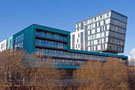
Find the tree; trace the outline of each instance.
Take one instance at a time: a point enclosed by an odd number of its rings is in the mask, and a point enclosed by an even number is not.
[[[135,90],[135,66],[129,66],[128,69],[128,79],[130,86],[131,90]]]
[[[104,63],[99,61],[93,61],[89,60],[86,65],[83,66],[79,69],[75,71],[74,76],[75,81],[77,82],[79,87],[78,90],[129,90],[128,80],[127,67],[124,63],[121,63],[118,59],[114,58],[108,58],[107,62]]]
[[[8,89],[13,89],[11,90],[15,89],[15,85],[20,85],[22,83],[21,78],[22,80],[22,76],[24,72],[23,73],[24,66],[22,62],[22,58],[24,55],[22,51],[12,51],[14,52],[8,51],[4,51],[0,53],[0,76],[1,74],[0,79],[2,80],[1,85]]]
[[[135,56],[129,56],[128,59],[128,65],[131,66],[135,66]]]
[[[52,59],[50,57],[46,58],[42,58],[41,56],[40,58],[34,57],[33,59],[33,55],[31,58],[31,55],[27,55],[27,57],[25,54],[25,58],[26,57],[24,61],[25,61],[25,62],[28,67],[25,73],[26,78],[25,82],[26,80],[26,85],[30,86],[27,88],[30,90],[54,90],[55,87],[55,90],[59,90],[62,88],[58,87],[58,85],[62,85],[62,83],[60,81],[62,73],[64,73],[64,72],[54,67],[53,62],[52,64]],[[45,59],[43,61],[45,62],[40,62],[43,60],[41,59]],[[33,61],[34,63],[32,64]],[[34,58],[34,61],[33,60]]]
[[[117,58],[109,58],[109,60],[105,63],[103,68],[104,78],[104,80],[105,78],[104,83],[106,86],[105,88],[108,88],[116,90],[129,90],[128,77],[128,68],[125,64],[125,63],[120,62]]]
[[[41,58],[37,58],[34,54],[28,54],[22,51],[5,51],[0,53],[0,86],[1,84],[0,90],[2,87],[2,90],[7,89],[10,90],[18,90],[16,89],[23,90],[54,90],[55,87],[55,90],[59,90],[62,89],[56,86],[58,85],[63,85],[60,82],[61,75],[61,70],[56,69],[52,63],[52,59],[50,58],[45,59],[46,62],[44,63],[36,63],[38,62],[42,59]],[[4,89],[3,88],[4,86]]]
[[[99,61],[94,61],[90,60],[85,64],[87,65],[84,65],[79,69],[74,72],[74,79],[77,81],[78,85],[79,86],[80,86],[78,90],[88,90],[92,89],[95,90],[101,87],[97,84],[102,84],[102,79],[101,81],[102,76],[101,73],[102,75],[102,65],[100,61],[98,60]]]

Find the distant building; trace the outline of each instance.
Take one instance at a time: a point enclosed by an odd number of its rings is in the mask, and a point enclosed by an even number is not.
[[[1,51],[3,50],[10,49],[14,49],[18,50],[22,49],[29,53],[35,53],[36,56],[41,57],[41,60],[39,60],[39,63],[43,63],[45,62],[47,57],[51,57],[53,61],[53,64],[58,68],[75,69],[80,67],[80,65],[84,63],[88,60],[97,60],[106,61],[108,57],[113,57],[118,58],[123,62],[127,62],[127,56],[120,55],[107,53],[94,52],[77,50],[70,49],[70,32],[67,31],[54,28],[34,24],[20,31],[9,38],[1,42],[0,43],[2,48]]]
[[[7,49],[7,39],[6,39],[1,42],[0,43],[0,52],[3,51]]]
[[[121,14],[112,10],[106,12],[90,18],[76,23],[75,28],[75,32],[72,32],[71,35],[71,49],[79,50],[92,51],[101,52],[118,53],[123,53],[124,51],[125,40],[126,32],[127,20],[127,16]]]

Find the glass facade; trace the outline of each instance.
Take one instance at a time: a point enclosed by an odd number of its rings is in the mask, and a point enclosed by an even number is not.
[[[46,40],[36,39],[36,46],[45,47],[57,48],[62,49],[67,49],[67,45],[63,43],[59,42],[52,41]]]
[[[67,49],[67,43],[68,39],[67,41],[67,35],[64,35],[53,32],[46,31],[44,30],[45,31],[41,30],[36,30],[36,46],[45,47],[43,48],[47,47],[52,48],[63,49]]]
[[[15,48],[23,48],[23,46],[24,34],[21,34],[15,37]]]
[[[67,41],[67,36],[66,35],[62,35],[51,32],[47,32],[46,30],[46,32],[42,30],[43,31],[40,30],[39,32],[38,29],[36,32],[36,36],[40,37],[45,38],[56,40],[63,41]]]
[[[40,56],[44,56],[48,57],[49,56],[54,58],[58,58],[60,59],[55,59],[55,62],[61,62],[56,64],[61,64],[62,62],[69,63],[72,65],[74,65],[74,62],[79,62],[78,66],[79,65],[82,63],[86,62],[86,60],[97,60],[106,61],[107,59],[107,57],[103,56],[92,55],[84,54],[76,53],[65,51],[58,50],[46,49],[36,48],[36,55]],[[45,63],[45,60],[44,61]]]
[[[13,39],[11,39],[10,42],[10,49],[13,49]]]

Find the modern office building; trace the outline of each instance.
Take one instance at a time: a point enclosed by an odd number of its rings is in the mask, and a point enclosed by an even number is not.
[[[113,57],[117,58],[123,62],[127,62],[127,56],[120,55],[107,53],[93,52],[88,51],[76,50],[70,49],[70,32],[63,30],[53,28],[39,25],[35,24],[33,24],[15,34],[9,38],[4,41],[5,43],[6,41],[6,49],[24,49],[26,52],[31,53],[35,53],[35,55],[40,56],[42,59],[37,62],[42,63],[44,63],[45,62],[47,57],[51,57],[52,59],[53,64],[58,68],[63,68],[72,69],[79,68],[81,64],[85,63],[88,60],[97,60],[106,61],[108,57]]]
[[[126,32],[127,20],[127,16],[125,16],[119,13],[112,10],[106,12],[90,18],[76,23],[75,28],[75,32],[72,32],[71,35],[71,49],[82,50],[88,51],[105,52],[114,53],[118,54],[119,53],[123,53],[124,51],[125,40]]]

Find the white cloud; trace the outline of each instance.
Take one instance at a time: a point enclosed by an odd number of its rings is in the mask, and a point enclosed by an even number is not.
[[[131,56],[135,56],[135,48],[134,48],[133,49],[132,48],[130,52]]]
[[[133,48],[132,50],[131,48],[130,54],[132,55],[128,55],[128,64],[130,65],[134,65],[135,67],[135,48]]]

